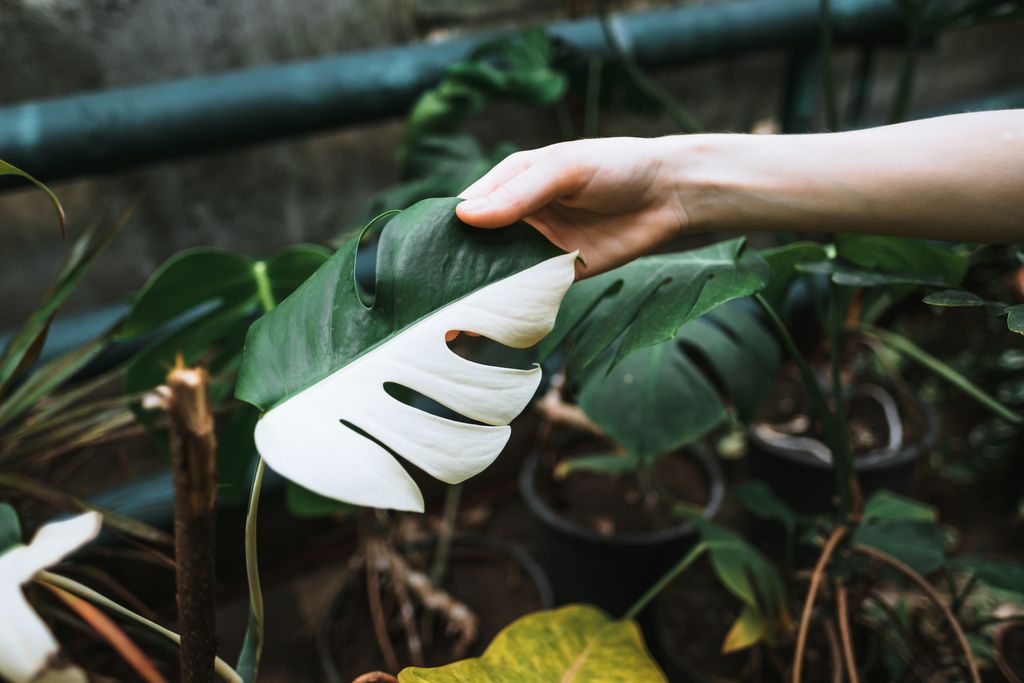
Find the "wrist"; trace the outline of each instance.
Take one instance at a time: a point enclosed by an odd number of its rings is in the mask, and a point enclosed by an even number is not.
[[[723,230],[756,229],[757,225],[748,218],[744,197],[758,191],[755,185],[760,174],[751,166],[764,152],[762,143],[768,136],[736,134],[698,134],[674,136],[665,139],[664,152],[669,170],[667,190],[680,207],[686,218],[685,230],[691,232],[705,232]]]

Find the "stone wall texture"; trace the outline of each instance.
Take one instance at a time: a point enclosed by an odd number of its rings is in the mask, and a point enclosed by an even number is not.
[[[590,2],[577,0],[0,0],[0,105],[35,99],[274,63],[446,35],[493,25],[522,25],[594,10]],[[125,300],[160,262],[183,247],[212,244],[260,255],[292,241],[325,241],[358,222],[372,193],[396,181],[394,157],[402,122],[385,120],[374,125],[144,167],[108,176],[77,179],[53,185],[67,207],[72,235],[77,234],[96,216],[111,215],[138,195],[142,197],[137,213],[66,308],[73,313]],[[1024,84],[1023,21],[946,34],[924,51],[913,106],[928,107],[981,96]],[[781,53],[764,53],[661,72],[655,75],[712,130],[745,130],[776,113],[785,60]],[[31,309],[70,246],[58,238],[44,198],[30,190],[0,193],[0,331],[17,324]],[[545,144],[559,138],[554,113],[501,105],[473,127],[488,142],[511,140],[523,148]],[[669,122],[618,113],[605,119],[600,133],[652,135],[673,132]],[[879,76],[871,98],[871,110],[881,117],[892,91],[900,54],[892,49],[880,55]],[[853,50],[839,53],[839,82],[848,82],[854,59]],[[628,3],[630,7],[667,3]]]

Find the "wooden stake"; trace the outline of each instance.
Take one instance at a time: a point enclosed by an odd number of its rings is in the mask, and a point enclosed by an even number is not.
[[[180,357],[166,379],[165,406],[169,416],[171,449],[175,496],[175,550],[177,565],[177,600],[181,638],[181,682],[186,683],[209,683],[213,680],[216,649],[214,547],[216,464],[216,445],[213,417],[209,401],[209,376],[205,369],[185,367]]]

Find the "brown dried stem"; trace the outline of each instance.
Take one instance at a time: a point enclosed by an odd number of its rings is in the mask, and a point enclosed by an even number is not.
[[[389,637],[386,619],[381,602],[381,591],[378,571],[381,561],[379,555],[380,548],[376,542],[372,540],[367,544],[366,555],[367,583],[368,598],[374,633],[388,669],[396,671],[400,668],[396,653]]]
[[[847,527],[839,526],[831,534],[825,544],[811,577],[810,587],[804,604],[798,630],[793,665],[792,683],[800,683],[802,674],[802,668],[810,622],[817,595],[827,564],[838,545],[847,532]]]
[[[842,683],[843,679],[843,672],[842,657],[836,627],[833,621],[825,621],[825,632],[828,642],[833,683]]]
[[[209,400],[209,375],[203,368],[186,368],[180,358],[168,375],[165,407],[170,422],[170,443],[175,495],[175,549],[177,564],[177,598],[181,637],[181,680],[187,683],[207,683],[213,679],[216,651],[214,545],[216,466],[216,443],[213,418]]]
[[[843,657],[848,678],[851,683],[859,683],[860,680],[854,655],[850,625],[847,588],[843,582],[836,580],[835,585],[836,615],[842,647]]]
[[[867,545],[859,544],[854,547],[855,551],[878,561],[894,569],[904,575],[923,591],[937,608],[941,611],[952,630],[964,654],[964,658],[973,683],[981,683],[981,676],[971,648],[961,625],[947,604],[946,605],[938,591],[923,576],[901,561],[878,549]]]

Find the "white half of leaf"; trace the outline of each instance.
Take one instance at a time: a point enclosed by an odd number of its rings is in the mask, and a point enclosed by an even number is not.
[[[526,407],[541,380],[541,369],[518,370],[473,363],[450,351],[444,338],[450,330],[473,332],[510,347],[525,348],[537,343],[551,330],[562,299],[573,280],[576,253],[560,255],[484,287],[436,311],[339,370],[268,411],[256,425],[255,440],[259,453],[272,468],[287,478],[323,496],[360,506],[423,511],[423,496],[409,474],[386,449],[342,423],[350,423],[437,479],[454,485],[480,472],[496,458],[511,435],[508,423]],[[383,386],[390,381],[426,396],[483,425],[468,424],[432,415],[407,405],[387,394]]]
[[[93,539],[99,531],[102,517],[96,512],[88,512],[63,521],[42,526],[29,544],[17,546],[0,556],[0,678],[16,683],[44,681],[55,683],[86,683],[87,679],[81,670],[73,666],[57,668],[54,661],[60,647],[47,626],[27,602],[21,587],[40,571],[59,562],[62,558]]]

